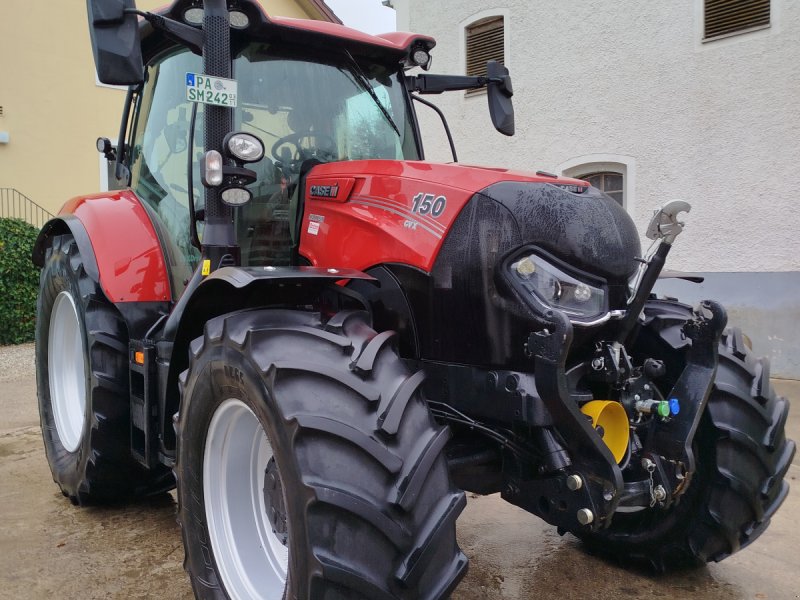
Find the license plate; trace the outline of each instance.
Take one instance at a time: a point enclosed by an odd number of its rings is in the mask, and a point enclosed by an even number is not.
[[[193,73],[186,73],[186,91],[188,100],[194,102],[218,106],[233,108],[237,107],[237,81],[229,79],[222,78]]]

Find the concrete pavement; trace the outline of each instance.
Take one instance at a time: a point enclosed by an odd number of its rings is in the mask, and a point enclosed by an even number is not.
[[[77,508],[70,505],[52,481],[42,446],[31,363],[27,357],[9,370],[7,350],[0,347],[0,566],[0,598],[19,599],[193,598],[182,564],[183,551],[175,515],[174,494],[165,494],[142,503],[114,508]],[[525,598],[664,599],[676,598],[785,600],[800,598],[800,538],[796,521],[800,516],[800,467],[797,456],[787,476],[793,489],[766,533],[748,548],[721,563],[688,572],[659,576],[627,570],[588,554],[572,536],[559,537],[551,526],[494,496],[471,498],[458,526],[460,544],[471,560],[470,571],[454,595],[455,600],[513,600]],[[777,381],[780,392],[800,403],[800,382]],[[800,409],[789,415],[788,431],[791,438],[800,440]]]

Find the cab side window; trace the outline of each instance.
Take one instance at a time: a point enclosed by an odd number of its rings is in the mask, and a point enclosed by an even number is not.
[[[194,144],[194,148],[189,149],[189,129],[193,104],[186,99],[185,77],[187,72],[199,72],[202,68],[201,58],[184,50],[161,57],[147,67],[146,79],[139,104],[132,150],[132,187],[137,196],[149,207],[164,246],[165,254],[171,268],[173,291],[176,296],[180,295],[199,260],[199,251],[191,245],[187,175],[188,152],[195,156],[203,150],[202,106],[198,107]],[[195,167],[193,187],[195,206],[202,201],[202,187]]]

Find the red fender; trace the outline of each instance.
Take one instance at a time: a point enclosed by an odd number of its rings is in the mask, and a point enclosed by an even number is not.
[[[58,216],[75,215],[84,227],[89,237],[98,268],[100,284],[110,302],[164,302],[172,299],[167,266],[160,243],[153,225],[145,209],[131,190],[113,191],[74,198],[65,203]]]

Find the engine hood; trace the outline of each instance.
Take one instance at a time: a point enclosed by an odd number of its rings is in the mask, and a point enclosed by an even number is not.
[[[467,192],[474,193],[500,182],[537,183],[549,183],[559,185],[569,185],[587,188],[589,183],[580,180],[556,176],[542,172],[530,173],[508,169],[457,164],[442,164],[423,161],[397,160],[354,160],[320,164],[313,169],[313,177],[394,177],[457,189]]]
[[[308,173],[306,180],[307,210],[317,219],[326,218],[325,225],[305,225],[304,252],[313,261],[330,261],[340,253],[333,251],[333,237],[340,236],[341,260],[336,265],[363,269],[382,262],[403,263],[431,272],[439,254],[454,252],[453,260],[462,262],[468,253],[478,252],[474,259],[482,264],[526,244],[535,244],[571,265],[618,283],[632,274],[637,265],[634,259],[640,255],[639,237],[632,221],[622,207],[584,181],[559,177],[542,172],[533,174],[503,169],[413,161],[383,160],[359,160],[319,164]],[[423,194],[441,198],[442,213],[435,215],[416,211],[414,199]],[[381,243],[362,248],[353,242],[355,238],[372,240],[380,238]],[[493,249],[484,247],[491,238]]]
[[[479,195],[498,203],[508,211],[508,216],[514,223],[522,244],[536,245],[573,266],[616,282],[629,278],[638,266],[636,258],[641,256],[641,248],[637,231],[631,218],[617,202],[591,187],[580,193],[573,193],[561,186],[530,182],[503,181],[491,185],[480,191]]]

